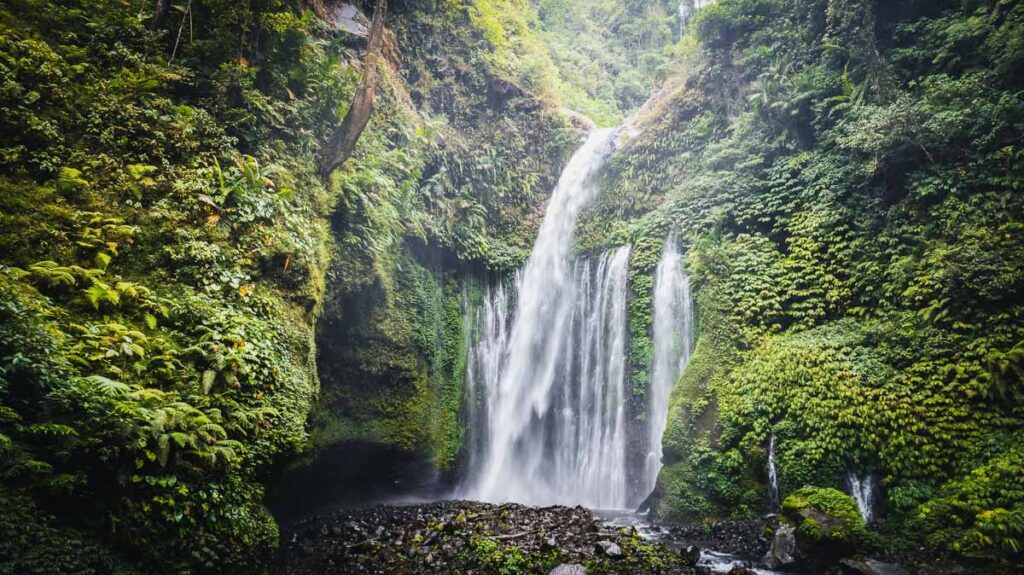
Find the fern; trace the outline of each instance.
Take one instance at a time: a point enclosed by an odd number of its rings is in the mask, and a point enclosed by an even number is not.
[[[131,387],[127,384],[99,375],[93,375],[85,378],[84,379],[95,386],[103,395],[114,397],[122,397],[126,395],[131,391]]]

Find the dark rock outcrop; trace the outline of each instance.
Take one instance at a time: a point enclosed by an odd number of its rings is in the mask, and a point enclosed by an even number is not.
[[[791,565],[796,562],[796,545],[795,528],[789,525],[781,525],[776,529],[771,546],[764,560],[765,564],[771,569],[779,569]]]
[[[698,562],[701,555],[701,549],[693,544],[683,549],[680,549],[680,554],[686,564],[694,567]]]
[[[909,572],[901,566],[872,559],[857,560],[853,559],[844,559],[839,562],[844,575],[909,575]]]

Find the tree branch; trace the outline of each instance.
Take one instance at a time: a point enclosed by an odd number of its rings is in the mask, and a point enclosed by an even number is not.
[[[387,9],[387,0],[377,0],[369,33],[368,48],[362,77],[351,105],[342,123],[330,139],[321,162],[321,175],[325,180],[350,157],[373,112],[379,59],[381,54],[384,32],[384,25]]]

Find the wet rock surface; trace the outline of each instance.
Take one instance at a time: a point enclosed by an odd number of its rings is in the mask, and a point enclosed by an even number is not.
[[[795,530],[792,526],[786,525],[781,525],[776,528],[773,540],[764,561],[767,566],[772,569],[780,569],[795,563],[796,545]]]
[[[691,545],[701,549],[710,549],[756,560],[763,558],[768,551],[772,541],[771,537],[778,525],[778,520],[774,515],[765,518],[727,521],[718,522],[708,525],[697,525],[662,527],[663,535],[660,539],[674,548],[683,549]]]
[[[450,501],[401,506],[381,505],[337,512],[304,520],[282,529],[282,553],[271,573],[279,575],[370,573],[377,574],[461,573],[469,574],[528,573],[568,575],[595,574],[689,574],[696,573],[686,555],[664,545],[646,540],[632,527],[610,527],[583,508],[555,507],[534,508],[513,504],[498,505]]]

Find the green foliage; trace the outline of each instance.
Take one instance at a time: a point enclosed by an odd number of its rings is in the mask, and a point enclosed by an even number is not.
[[[543,0],[538,6],[544,41],[549,48],[559,73],[558,88],[567,106],[586,115],[602,126],[616,125],[624,117],[641,106],[649,96],[667,77],[672,67],[666,52],[676,38],[682,22],[678,3],[662,1],[635,3],[627,3],[605,0]]]
[[[477,562],[482,569],[500,575],[514,575],[522,572],[527,564],[527,560],[518,547],[505,546],[491,539],[484,537],[478,537],[473,542],[472,552]]]
[[[412,233],[452,252],[460,259],[480,262],[496,271],[511,271],[525,260],[543,214],[537,207],[544,194],[553,188],[563,163],[576,145],[576,136],[562,116],[555,99],[555,74],[545,47],[537,40],[534,10],[523,0],[477,0],[399,5],[395,26],[405,56],[411,95],[431,117],[414,129],[424,148],[421,175],[415,188],[426,215]]]
[[[263,505],[258,477],[272,461],[300,449],[306,442],[305,422],[316,388],[310,343],[326,270],[328,195],[314,173],[316,147],[354,78],[314,20],[279,2],[259,2],[260,23],[248,7],[194,3],[188,13],[174,12],[152,33],[144,26],[149,15],[119,2],[46,3],[27,0],[6,4],[0,13],[0,74],[6,87],[0,99],[5,135],[0,171],[0,233],[6,246],[0,271],[0,448],[4,453],[0,474],[4,502],[35,517],[4,519],[3,568],[9,572],[253,572],[276,547],[277,528]],[[178,42],[175,35],[184,15],[201,24]]]
[[[1024,496],[1024,483],[1020,472],[1021,450],[1020,433],[1001,436],[990,451],[994,453],[965,476],[945,485],[937,497],[920,507],[919,525],[923,525],[931,534],[929,538],[931,543],[972,558],[982,559],[998,557],[1004,567],[1019,564],[1024,546],[1024,507],[1020,504]]]
[[[752,41],[751,35],[767,26],[768,22],[778,16],[780,11],[779,3],[773,0],[749,0],[744,2],[732,1],[718,2],[697,14],[693,25],[702,44],[712,50],[721,50],[733,47],[736,43],[747,44]]]

